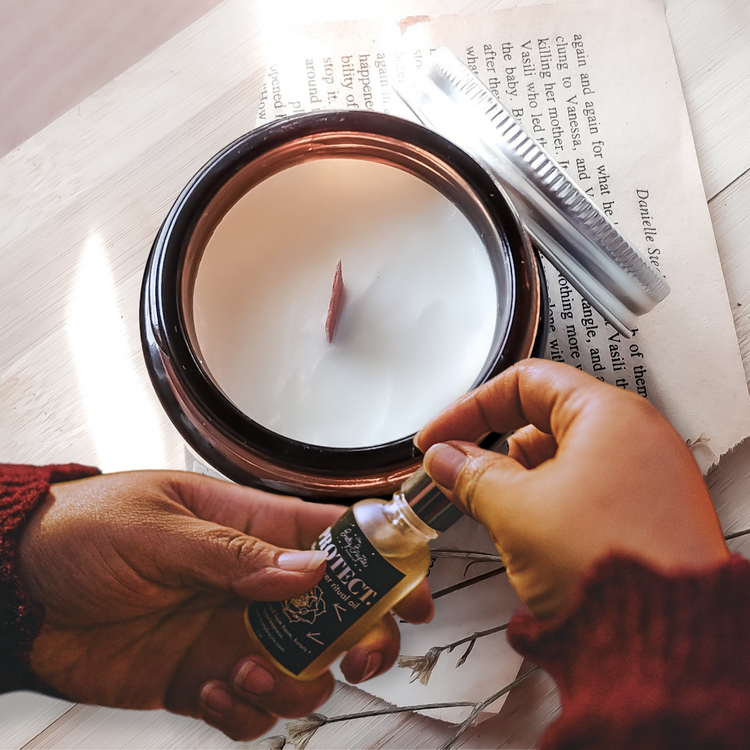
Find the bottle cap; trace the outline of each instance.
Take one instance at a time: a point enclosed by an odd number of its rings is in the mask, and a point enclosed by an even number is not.
[[[649,311],[670,292],[669,286],[648,261],[622,234],[582,189],[475,76],[447,48],[438,48],[416,77],[396,87],[396,92],[423,123],[451,141],[481,164],[516,208],[526,229],[539,249],[604,318],[626,337],[630,336],[639,316]]]
[[[443,532],[462,517],[463,513],[438,489],[424,469],[420,468],[408,479],[402,485],[400,492],[411,508],[422,521],[436,531]]]

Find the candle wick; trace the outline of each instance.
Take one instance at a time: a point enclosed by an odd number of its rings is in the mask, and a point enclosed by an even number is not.
[[[342,272],[342,263],[340,258],[336,267],[325,325],[325,329],[326,339],[329,344],[333,342],[343,309],[345,300],[345,289]]]

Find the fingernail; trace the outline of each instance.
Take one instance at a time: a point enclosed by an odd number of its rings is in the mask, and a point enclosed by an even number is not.
[[[327,558],[327,553],[320,550],[308,550],[306,551],[299,551],[282,553],[277,560],[277,566],[283,570],[301,572],[308,572],[319,567],[323,561]]]
[[[380,668],[382,664],[382,654],[378,652],[369,654],[361,681],[365,681],[373,677]]]
[[[234,702],[230,693],[215,683],[207,683],[202,689],[200,693],[200,699],[208,709],[217,714],[223,715],[229,713],[233,706]]]
[[[467,459],[465,454],[448,444],[440,443],[431,447],[425,457],[425,469],[435,483],[448,490],[452,490]]]
[[[254,695],[265,695],[271,692],[274,688],[276,684],[276,680],[273,674],[255,661],[248,659],[242,662],[233,679],[234,684],[239,688]]]
[[[355,684],[365,681],[374,675],[382,665],[382,654],[378,652],[368,653],[362,648],[358,647],[349,651],[346,657],[346,677],[349,682]]]

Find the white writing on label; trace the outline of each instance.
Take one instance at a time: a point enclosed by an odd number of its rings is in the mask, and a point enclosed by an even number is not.
[[[319,543],[319,549],[327,553],[328,570],[336,575],[340,581],[344,584],[350,593],[359,599],[362,603],[371,604],[370,599],[375,596],[375,592],[361,579],[355,576],[355,574],[347,564],[333,543],[330,528],[321,537]]]

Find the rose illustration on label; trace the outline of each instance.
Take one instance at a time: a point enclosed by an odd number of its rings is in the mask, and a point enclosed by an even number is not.
[[[314,589],[290,600],[287,600],[282,603],[282,610],[290,622],[304,622],[310,624],[314,623],[318,617],[326,613],[326,607],[321,588],[317,585]]]

